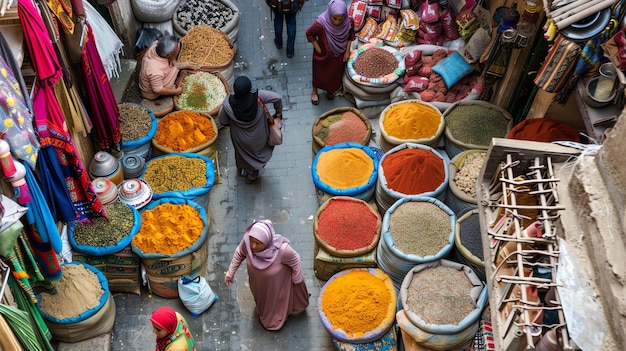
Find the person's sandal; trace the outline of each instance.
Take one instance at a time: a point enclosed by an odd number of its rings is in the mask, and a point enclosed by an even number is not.
[[[335,96],[333,93],[328,93],[327,91],[326,96],[328,100],[333,100]]]
[[[319,103],[319,98],[316,93],[316,97],[315,100],[312,93],[311,95],[311,103],[314,105],[318,105]]]

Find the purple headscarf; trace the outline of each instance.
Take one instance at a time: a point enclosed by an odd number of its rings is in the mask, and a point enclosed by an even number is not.
[[[288,239],[276,233],[270,220],[261,220],[253,223],[246,231],[244,235],[244,240],[247,252],[247,255],[250,259],[253,266],[258,269],[264,269],[270,266],[274,262],[283,243],[289,243]],[[258,252],[252,252],[250,245],[250,237],[257,239],[265,245],[265,249]]]
[[[335,57],[336,57],[342,54],[346,51],[346,46],[350,33],[350,28],[351,26],[346,4],[343,0],[332,0],[328,3],[326,11],[319,15],[317,19],[324,27],[329,46]],[[345,14],[344,21],[338,25],[334,25],[331,18],[332,16]]]

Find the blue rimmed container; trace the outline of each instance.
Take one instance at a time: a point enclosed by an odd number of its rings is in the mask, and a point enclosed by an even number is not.
[[[316,187],[318,200],[321,205],[332,196],[350,196],[365,201],[370,201],[373,197],[378,174],[378,158],[376,154],[370,147],[351,142],[346,142],[333,145],[325,146],[315,155],[311,169],[313,181]],[[350,161],[350,155],[356,154],[372,164],[363,164],[372,172],[357,175],[365,180],[352,186],[341,187],[328,184],[328,180],[323,180],[317,170],[320,165],[333,170],[332,174],[327,176],[340,175],[345,178],[345,174],[354,173],[355,166]],[[332,159],[327,159],[327,153],[340,153]]]

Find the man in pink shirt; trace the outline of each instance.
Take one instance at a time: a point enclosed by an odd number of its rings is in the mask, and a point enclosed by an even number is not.
[[[162,96],[180,95],[182,92],[182,86],[178,87],[174,86],[180,69],[197,69],[200,65],[193,63],[181,63],[176,60],[181,50],[181,45],[178,39],[172,35],[166,35],[156,40],[147,50],[142,59],[139,81],[139,85],[142,97],[146,99],[154,100]]]

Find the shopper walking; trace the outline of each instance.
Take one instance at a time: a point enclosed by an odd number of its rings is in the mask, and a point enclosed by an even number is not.
[[[282,328],[289,314],[305,310],[309,304],[309,295],[302,274],[301,258],[297,252],[291,247],[288,239],[276,233],[271,220],[261,220],[255,222],[247,228],[243,238],[236,249],[224,281],[227,286],[231,285],[236,271],[242,262],[246,261],[250,289],[254,298],[261,323],[268,330],[278,330]]]
[[[288,58],[293,58],[295,51],[296,27],[297,26],[296,19],[297,12],[301,10],[304,4],[305,0],[275,0],[270,2],[277,4],[274,6],[270,6],[274,16],[274,26],[275,34],[274,43],[279,51],[283,46],[283,26],[286,25],[287,33],[287,48],[286,53]]]
[[[264,90],[253,91],[251,81],[246,76],[240,76],[235,79],[233,86],[234,94],[224,100],[217,116],[217,120],[224,126],[230,126],[230,134],[235,154],[235,160],[239,175],[245,177],[246,183],[251,183],[257,180],[265,171],[265,166],[269,161],[272,155],[274,147],[267,144],[269,137],[269,127],[262,104],[267,105],[271,104],[275,112],[274,118],[282,118],[282,97],[277,93]]]
[[[319,104],[318,88],[325,90],[328,99],[332,99],[341,86],[341,82],[345,68],[345,63],[349,60],[351,43],[355,39],[354,26],[353,20],[348,15],[347,6],[343,0],[331,0],[328,4],[326,9],[314,22],[306,31],[307,41],[311,42],[313,46],[312,75],[312,83],[311,102],[315,105]]]

